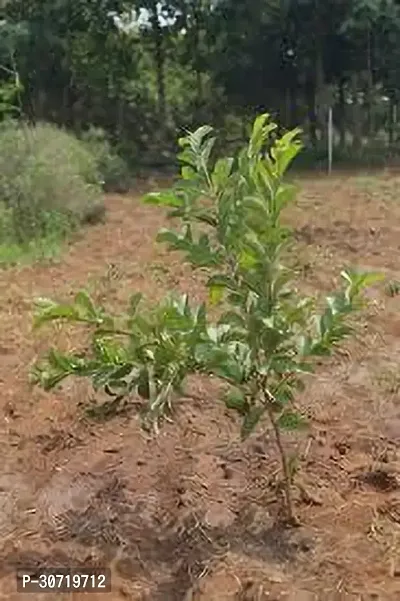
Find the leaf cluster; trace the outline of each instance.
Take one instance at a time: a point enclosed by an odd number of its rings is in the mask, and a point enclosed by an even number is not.
[[[170,409],[174,393],[182,393],[182,383],[187,374],[195,372],[197,368],[195,353],[196,344],[207,335],[206,313],[204,305],[192,308],[187,297],[169,298],[152,310],[137,311],[143,299],[140,293],[134,294],[131,298],[128,310],[125,315],[111,316],[101,307],[96,307],[87,292],[80,291],[71,304],[56,303],[49,299],[38,299],[35,322],[36,328],[47,322],[62,320],[91,328],[91,347],[85,354],[67,353],[63,354],[52,348],[46,358],[35,366],[33,373],[34,381],[49,391],[69,375],[90,378],[96,391],[102,389],[117,403],[130,395],[137,394],[144,400],[145,421],[157,425],[159,418]]]

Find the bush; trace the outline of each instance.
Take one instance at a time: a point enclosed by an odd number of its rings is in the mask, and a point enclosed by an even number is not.
[[[21,245],[45,236],[54,229],[54,223],[62,234],[82,222],[95,220],[104,215],[104,205],[101,192],[101,180],[95,159],[83,144],[73,136],[49,124],[42,123],[33,128],[10,121],[0,126],[0,201],[4,207],[0,210],[1,221],[0,230],[2,244],[11,239]]]
[[[112,147],[106,136],[105,132],[100,128],[90,127],[81,137],[87,148],[95,158],[97,166],[102,179],[105,191],[126,192],[129,188],[129,172],[127,164]]]

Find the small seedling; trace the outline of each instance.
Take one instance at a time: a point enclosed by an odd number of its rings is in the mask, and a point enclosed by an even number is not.
[[[138,312],[140,294],[133,295],[127,315],[113,317],[94,305],[89,296],[81,291],[70,305],[58,304],[46,299],[41,301],[36,324],[63,319],[84,324],[92,329],[92,351],[82,356],[51,350],[45,363],[36,367],[35,378],[49,389],[69,375],[90,377],[94,385],[104,389],[113,399],[137,393],[144,399],[146,424],[158,425],[160,418],[170,413],[173,399],[181,394],[185,378],[192,373],[212,374],[231,385],[224,403],[242,416],[242,437],[246,438],[267,417],[273,430],[282,465],[286,514],[288,523],[295,524],[295,518],[291,489],[294,470],[285,448],[283,431],[299,429],[306,422],[294,405],[295,393],[305,387],[301,376],[313,371],[316,359],[331,354],[337,344],[353,332],[348,318],[362,306],[361,295],[364,288],[377,280],[379,276],[353,271],[342,271],[343,287],[326,299],[326,307],[321,314],[316,312],[314,299],[300,296],[294,285],[295,275],[284,263],[291,232],[281,222],[282,211],[294,199],[296,188],[283,182],[287,168],[301,149],[298,129],[276,137],[277,126],[264,114],[255,120],[248,145],[234,158],[211,158],[215,141],[210,127],[204,126],[180,140],[182,169],[180,180],[172,190],[148,194],[144,202],[172,208],[169,216],[182,222],[181,232],[163,230],[157,238],[172,250],[184,252],[187,261],[196,269],[207,269],[209,304],[219,306],[219,318],[214,322],[207,316],[206,304],[191,308],[188,298],[168,299],[152,310]]]
[[[400,293],[400,282],[395,280],[392,280],[387,284],[386,288],[386,292],[387,296],[394,297],[399,295]]]

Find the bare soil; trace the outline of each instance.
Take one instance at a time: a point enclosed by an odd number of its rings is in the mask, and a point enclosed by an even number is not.
[[[296,509],[303,526],[290,530],[279,527],[280,485],[279,463],[272,437],[256,434],[244,444],[239,441],[238,421],[217,401],[220,390],[217,381],[191,380],[187,397],[178,404],[173,423],[165,425],[156,439],[145,434],[134,411],[99,423],[87,418],[84,409],[96,399],[87,382],[68,382],[50,394],[30,386],[28,377],[31,364],[51,343],[69,347],[78,344],[81,336],[52,329],[32,333],[32,299],[41,295],[64,300],[83,286],[113,309],[121,308],[132,293],[140,289],[152,303],[172,289],[187,291],[197,300],[203,296],[202,282],[177,256],[172,256],[154,242],[156,231],[166,223],[162,211],[140,205],[140,188],[133,197],[108,196],[108,222],[91,228],[65,250],[59,263],[11,269],[0,273],[0,439],[2,454],[0,470],[0,594],[3,599],[18,601],[27,597],[16,592],[15,571],[44,567],[109,566],[113,574],[112,594],[72,594],[73,598],[145,601],[320,601],[400,600],[400,295],[389,296],[386,283],[370,293],[370,304],[359,326],[358,335],[312,376],[300,402],[310,418],[310,429],[286,441],[302,460],[295,487]],[[396,174],[388,174],[302,178],[298,203],[288,216],[296,237],[296,257],[302,272],[301,288],[310,293],[326,293],[336,285],[341,268],[352,265],[384,272],[390,280],[400,280],[400,201],[397,195],[400,179]]]

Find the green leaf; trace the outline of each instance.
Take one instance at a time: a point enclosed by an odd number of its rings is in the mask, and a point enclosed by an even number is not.
[[[225,188],[227,184],[228,179],[232,169],[233,163],[234,162],[233,158],[224,158],[216,161],[213,172],[211,177],[214,188],[217,192],[222,192]]]
[[[265,412],[265,408],[262,406],[257,406],[251,408],[247,413],[241,427],[241,436],[242,440],[246,439],[254,430],[258,424],[261,418]]]
[[[310,355],[310,352],[312,344],[312,340],[310,336],[306,335],[300,335],[297,339],[297,350],[299,354],[300,357],[306,357]]]
[[[49,364],[54,367],[67,373],[71,373],[74,369],[74,363],[68,355],[64,355],[60,353],[54,348],[49,351],[48,358]]]
[[[214,285],[210,286],[209,287],[209,300],[212,306],[213,305],[219,304],[223,297],[224,293],[224,288],[220,286]]]
[[[181,177],[185,180],[191,181],[196,175],[196,172],[192,167],[188,166],[183,166],[181,169]]]
[[[324,342],[316,341],[311,344],[308,350],[308,356],[326,357],[331,355],[333,349],[326,345]]]
[[[204,168],[207,164],[208,164],[211,153],[215,143],[216,139],[217,138],[213,137],[205,141],[202,147],[201,152],[201,156],[203,163]]]
[[[277,422],[279,427],[285,430],[292,431],[298,430],[307,427],[307,422],[301,414],[295,411],[287,410],[278,417]]]
[[[236,411],[243,416],[247,414],[249,409],[248,403],[245,395],[241,390],[237,389],[233,389],[227,393],[224,400],[227,408],[231,409]]]
[[[64,304],[59,304],[49,299],[42,298],[37,300],[35,303],[39,308],[34,317],[34,328],[38,328],[43,324],[52,321],[63,319],[69,320],[71,322],[80,320],[80,314],[78,309],[72,305]]]
[[[194,213],[194,215],[195,219],[200,222],[215,227],[217,226],[217,220],[215,216],[211,214],[209,210],[199,210]]]
[[[259,262],[259,257],[257,257],[256,253],[252,252],[249,248],[243,248],[240,253],[238,261],[240,268],[246,271],[253,269]]]
[[[130,297],[129,304],[128,313],[131,318],[133,318],[136,314],[139,305],[143,297],[142,293],[135,293]]]
[[[259,216],[260,221],[264,220],[268,220],[270,216],[268,209],[268,205],[265,198],[261,195],[257,196],[245,196],[243,199],[243,207],[248,210],[255,214]]]
[[[194,151],[199,152],[204,141],[207,136],[213,131],[212,127],[207,125],[203,125],[198,128],[195,132],[189,134],[186,138],[181,140],[185,140],[185,144],[189,144]]]
[[[164,192],[152,192],[145,195],[142,200],[145,204],[161,206],[177,207],[182,207],[184,204],[184,200],[173,191],[166,191]]]
[[[290,382],[286,382],[278,386],[278,388],[274,392],[274,397],[276,402],[276,406],[284,407],[293,400],[294,395],[293,392],[293,386]]]
[[[280,375],[302,373],[313,373],[314,370],[312,365],[305,362],[300,362],[295,360],[288,356],[282,355],[277,355],[271,358],[269,365],[269,369]]]
[[[37,367],[32,370],[32,380],[34,384],[40,384],[45,391],[49,391],[53,390],[56,386],[66,378],[70,374],[63,372],[58,372],[55,370],[47,369],[44,367]]]
[[[88,293],[84,291],[79,291],[75,297],[75,301],[76,305],[77,305],[83,309],[83,315],[89,319],[97,320],[97,312],[93,302]]]
[[[135,366],[131,363],[126,363],[116,368],[110,375],[110,381],[116,382],[122,380],[128,376],[132,374],[132,373],[135,369]]]
[[[384,280],[385,278],[384,274],[379,273],[375,272],[361,272],[353,270],[343,270],[340,275],[348,283],[348,287],[346,291],[346,297],[350,303],[367,287]]]
[[[291,203],[295,197],[297,189],[296,186],[287,184],[281,184],[277,192],[276,191],[276,196],[275,201],[279,211]]]
[[[229,330],[229,326],[223,325],[216,325],[218,326],[211,325],[207,326],[206,330],[208,336],[211,341],[217,344],[221,342],[222,335]],[[216,346],[212,348],[219,350],[217,352],[222,352],[224,357],[227,356],[227,352],[225,348],[220,346]]]
[[[302,148],[301,142],[295,139],[301,133],[301,129],[297,128],[288,132],[275,142],[271,150],[271,155],[275,161],[278,176],[282,177],[290,164]]]
[[[220,378],[234,385],[239,385],[243,383],[245,370],[245,366],[242,358],[235,358],[233,350],[223,346],[218,346],[219,342],[219,338],[223,332],[217,330],[214,334],[212,343],[196,344],[195,353],[195,357],[198,364],[202,366],[202,370],[206,373],[211,373]],[[211,339],[212,333],[210,327],[208,332]]]
[[[182,242],[182,238],[179,235],[172,231],[165,229],[161,229],[156,238],[158,243],[167,243],[173,246],[177,246]]]
[[[228,276],[222,274],[218,274],[209,278],[207,282],[207,288],[217,287],[226,288],[232,290],[237,290],[237,284],[234,279]]]
[[[113,338],[108,335],[107,337],[95,337],[93,340],[93,348],[95,353],[97,357],[106,363],[119,364],[126,359],[126,353],[124,347]]]
[[[277,128],[277,125],[273,123],[267,123],[270,117],[268,113],[259,115],[254,122],[251,136],[248,149],[248,156],[251,157],[258,155],[261,151],[264,144],[269,134]]]
[[[237,328],[241,329],[245,328],[246,324],[245,320],[240,314],[233,311],[227,311],[221,316],[218,322],[219,324],[223,325],[223,324],[232,326],[233,328]]]

